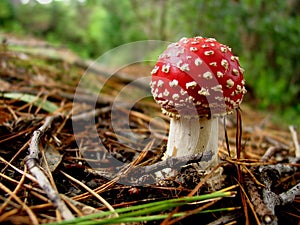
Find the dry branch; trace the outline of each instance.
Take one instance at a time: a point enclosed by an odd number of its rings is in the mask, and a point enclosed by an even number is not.
[[[52,122],[59,117],[59,115],[56,115],[52,116],[46,117],[44,124],[41,127],[34,131],[29,147],[29,154],[26,158],[26,163],[30,172],[36,177],[37,181],[42,189],[44,190],[48,197],[61,214],[64,219],[67,220],[73,219],[74,217],[70,210],[67,207],[60,197],[58,192],[52,187],[47,177],[41,169],[39,163],[39,157],[40,151],[39,147],[41,138],[44,134],[51,126]]]
[[[289,126],[289,127],[292,137],[295,147],[295,156],[296,158],[300,158],[300,147],[297,135],[297,133],[294,126]]]

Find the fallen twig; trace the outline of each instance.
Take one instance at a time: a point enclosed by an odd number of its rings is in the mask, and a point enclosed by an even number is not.
[[[262,199],[257,187],[256,183],[254,182],[249,174],[245,174],[245,182],[250,200],[253,205],[254,205],[255,211],[260,220],[261,224],[277,224],[277,218],[266,205]]]
[[[279,148],[280,147],[270,146],[267,150],[263,156],[262,156],[260,161],[265,162],[269,161],[269,160],[275,153]]]
[[[290,166],[286,165],[276,164],[278,165],[271,165],[262,167],[259,169],[261,177],[261,179],[267,187],[263,190],[263,193],[264,201],[273,213],[275,213],[275,206],[280,205],[282,205],[293,202],[295,196],[300,194],[300,183],[299,183],[287,191],[282,193],[278,195],[272,192],[271,189],[273,185],[275,180],[279,180],[278,179],[283,173],[292,172],[294,171],[294,168]]]
[[[281,202],[283,205],[289,203],[293,202],[295,198],[296,195],[300,195],[300,183],[299,183],[287,191],[282,193],[279,195]]]
[[[294,126],[289,126],[290,131],[292,135],[292,137],[295,147],[295,156],[296,158],[300,158],[300,147],[296,131]]]
[[[69,220],[74,218],[73,214],[71,212],[67,207],[60,197],[58,192],[52,187],[47,177],[44,173],[40,168],[39,163],[39,158],[40,148],[39,150],[40,139],[46,131],[50,128],[52,123],[55,119],[59,117],[59,115],[56,115],[52,116],[46,117],[45,122],[41,127],[34,131],[29,147],[29,154],[26,158],[26,163],[30,172],[36,177],[37,181],[42,189],[44,190],[48,197],[55,206],[65,220]]]
[[[105,171],[97,170],[90,170],[88,171],[102,176],[103,174],[106,178],[113,179],[119,177],[119,182],[124,183],[124,182],[128,185],[132,185],[139,186],[149,182],[148,177],[155,177],[155,173],[164,170],[165,168],[169,168],[174,171],[179,171],[182,167],[191,163],[196,163],[196,162],[209,160],[211,156],[210,154],[204,155],[201,153],[197,153],[199,154],[177,157],[173,157],[163,161],[160,161],[152,165],[146,166],[136,166],[129,169],[131,170],[123,174],[123,170],[127,168],[128,164],[125,164],[120,167],[116,168],[116,171],[121,171],[114,173],[105,173]]]

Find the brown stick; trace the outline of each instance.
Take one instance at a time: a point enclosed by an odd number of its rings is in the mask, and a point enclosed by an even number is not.
[[[46,117],[45,122],[40,128],[34,131],[29,147],[29,154],[26,158],[26,163],[30,172],[36,177],[38,183],[43,190],[44,190],[48,197],[55,206],[65,220],[69,220],[74,218],[73,214],[71,212],[67,207],[60,197],[58,192],[52,187],[47,177],[40,168],[39,163],[39,156],[40,150],[39,148],[40,140],[44,133],[50,128],[53,121],[59,117],[59,115],[56,115],[52,116]]]

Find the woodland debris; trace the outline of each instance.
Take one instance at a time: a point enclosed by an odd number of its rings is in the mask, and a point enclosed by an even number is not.
[[[49,116],[45,118],[45,122],[41,127],[34,131],[29,147],[29,154],[25,160],[29,170],[36,178],[40,186],[45,192],[51,201],[56,207],[59,211],[65,220],[69,220],[74,219],[74,217],[70,210],[67,207],[60,197],[59,194],[52,186],[44,172],[41,169],[39,162],[40,146],[39,148],[41,138],[45,133],[51,126],[52,122],[61,115],[55,115],[53,116]]]
[[[300,147],[298,139],[296,130],[294,126],[289,126],[289,127],[292,137],[295,147],[295,156],[296,158],[300,158]]]

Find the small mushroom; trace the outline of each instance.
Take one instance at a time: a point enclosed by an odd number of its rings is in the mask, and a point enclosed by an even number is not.
[[[234,56],[229,47],[216,41],[214,38],[193,37],[195,38],[184,38],[168,47],[162,54],[162,56],[167,55],[170,57],[159,57],[152,74],[151,91],[155,100],[161,107],[163,113],[171,117],[167,149],[164,155],[163,159],[174,156],[181,156],[206,152],[212,155],[211,159],[203,163],[205,168],[211,168],[218,164],[218,116],[230,113],[242,102],[243,97],[246,92],[244,79],[243,75],[244,71],[239,64],[238,57]]]

